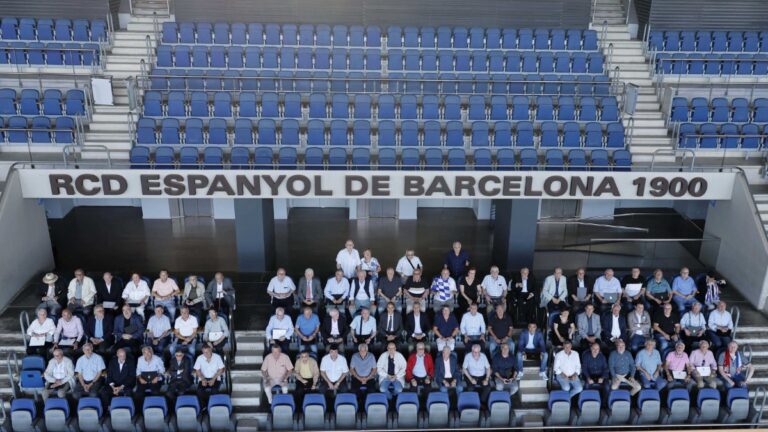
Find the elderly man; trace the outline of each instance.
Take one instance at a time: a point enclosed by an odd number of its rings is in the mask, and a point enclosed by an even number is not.
[[[476,343],[480,345],[483,350],[485,347],[485,343],[486,325],[482,314],[478,313],[478,304],[472,304],[469,311],[463,315],[459,327],[466,347]]]
[[[205,287],[203,283],[198,280],[197,276],[191,274],[187,280],[184,287],[184,291],[182,297],[182,305],[188,307],[190,312],[196,317],[203,319],[203,311],[205,308]]]
[[[186,305],[181,307],[181,315],[175,320],[174,327],[174,333],[176,336],[176,341],[170,345],[170,350],[171,354],[175,353],[178,350],[183,350],[187,351],[190,358],[194,358],[196,346],[196,336],[198,332],[199,326],[197,318],[190,313],[190,309]]]
[[[554,268],[554,273],[545,278],[543,287],[541,293],[541,298],[540,307],[547,309],[548,315],[548,327],[550,327],[559,313],[564,309],[568,309],[568,294],[566,278],[563,276],[561,267]]]
[[[338,346],[343,344],[350,327],[346,323],[345,317],[341,315],[338,309],[333,308],[328,313],[324,319],[321,329],[321,332],[324,340],[327,345],[334,344]]]
[[[126,304],[130,305],[136,313],[138,313],[143,319],[145,318],[144,309],[151,294],[150,289],[146,281],[142,279],[138,273],[133,273],[131,279],[123,290],[122,297]]]
[[[48,357],[48,352],[52,345],[53,337],[57,327],[51,318],[49,318],[45,308],[39,308],[36,313],[38,318],[30,322],[26,333],[29,338],[26,351],[27,355],[36,355],[44,357]]]
[[[208,401],[211,395],[217,394],[220,387],[225,369],[224,363],[219,355],[214,353],[210,345],[204,344],[202,348],[202,354],[196,360],[193,369],[198,378],[197,395],[200,402],[201,406],[208,406]]]
[[[264,387],[268,402],[272,404],[272,398],[274,393],[280,393],[287,394],[288,390],[288,379],[294,368],[288,355],[284,354],[278,344],[271,345],[271,353],[265,357],[261,367],[262,374],[264,383]]]
[[[495,381],[495,389],[498,391],[507,391],[510,395],[514,395],[519,389],[519,385],[516,378],[517,374],[516,367],[516,360],[511,351],[510,344],[501,344],[497,353],[493,355],[491,364]]]
[[[317,313],[319,305],[323,302],[323,294],[320,279],[316,277],[312,268],[307,268],[298,283],[296,293],[300,308],[310,307],[313,312]]]
[[[67,356],[71,356],[78,351],[79,345],[84,341],[84,330],[80,318],[73,316],[69,309],[66,308],[61,311],[61,317],[58,322],[53,337],[53,345],[54,349],[58,348],[62,348]]]
[[[621,285],[623,290],[623,301],[625,310],[629,312],[633,310],[636,304],[641,303],[648,309],[648,304],[645,298],[646,284],[646,278],[642,275],[639,267],[633,267],[630,274],[624,276],[621,281]]]
[[[415,269],[405,282],[403,286],[403,290],[406,304],[406,313],[412,312],[414,304],[418,303],[420,306],[420,310],[426,312],[427,308],[426,307],[429,296],[429,284],[422,276],[422,269]]]
[[[150,317],[147,326],[147,338],[149,343],[156,354],[162,356],[166,347],[170,342],[172,330],[171,324],[169,318],[164,312],[164,307],[161,303],[155,306],[154,316]]]
[[[266,337],[269,344],[272,345],[276,344],[280,346],[283,352],[288,352],[291,339],[293,335],[294,327],[293,321],[289,315],[285,314],[284,308],[280,306],[275,309],[275,313],[269,320],[266,330]]]
[[[300,354],[296,362],[294,369],[294,373],[296,381],[296,387],[295,392],[299,406],[303,403],[304,394],[316,390],[320,379],[320,371],[316,360],[310,356],[310,350],[304,349]]]
[[[396,266],[396,271],[400,276],[403,282],[413,275],[414,271],[418,269],[423,271],[423,265],[421,261],[418,256],[415,256],[415,252],[411,249],[407,249],[404,256],[400,258]]]
[[[361,263],[360,253],[355,249],[353,241],[350,239],[345,242],[345,248],[340,250],[337,254],[336,259],[336,268],[343,272],[343,276],[347,279],[352,279],[355,275]]]
[[[673,310],[673,306],[669,303],[663,303],[660,309],[654,314],[653,323],[653,332],[659,348],[662,352],[666,352],[668,348],[680,339],[680,333],[681,329],[678,317]]]
[[[86,276],[82,269],[77,269],[74,273],[74,278],[69,282],[67,293],[67,307],[76,314],[89,314],[94,302],[96,291],[95,285],[92,279]]]
[[[679,276],[675,277],[672,284],[672,300],[675,304],[677,306],[679,314],[684,314],[688,309],[692,307],[693,303],[697,302],[696,295],[698,292],[694,279],[689,276],[689,270],[687,267],[683,267],[680,272]]]
[[[428,336],[428,332],[432,328],[427,314],[422,311],[419,303],[418,302],[413,305],[413,311],[412,311],[406,315],[405,326],[408,341],[413,342],[426,341]]]
[[[718,367],[713,352],[709,350],[709,343],[706,339],[699,342],[699,348],[692,351],[689,357],[689,365],[691,370],[691,374],[700,390],[706,386],[710,388],[717,388],[717,381],[716,376],[718,371]]]
[[[535,279],[528,268],[524,266],[510,283],[509,287],[510,295],[507,301],[508,305],[515,304],[517,311],[516,322],[523,322],[527,323],[536,321],[536,312],[539,303],[537,287]]]
[[[41,300],[41,302],[37,307],[37,309],[43,308],[52,316],[58,316],[61,309],[65,307],[67,296],[66,298],[65,286],[56,274],[52,273],[47,273],[43,278],[38,292]]]
[[[649,315],[645,310],[643,303],[639,302],[634,305],[634,310],[627,315],[627,324],[628,338],[631,352],[635,353],[641,349],[644,344],[645,340],[651,337],[651,319]]]
[[[601,340],[607,343],[615,344],[618,339],[625,339],[627,335],[627,325],[625,317],[621,313],[621,306],[614,302],[611,306],[611,312],[603,315],[601,324],[602,334]]]
[[[136,382],[135,365],[133,361],[129,360],[125,349],[118,348],[115,356],[110,362],[107,370],[106,385],[101,392],[101,396],[102,406],[106,409],[109,405],[112,397],[121,396],[131,397],[133,394],[133,389]]]
[[[534,323],[528,323],[527,331],[523,331],[520,336],[517,347],[517,369],[519,372],[517,376],[518,380],[522,378],[524,373],[523,364],[528,355],[540,355],[540,371],[539,375],[545,382],[548,378],[546,373],[548,356],[546,345],[541,331],[537,330],[537,325]]]
[[[441,270],[441,274],[433,279],[431,287],[432,295],[432,301],[433,309],[436,314],[445,306],[448,306],[452,310],[456,301],[457,288],[455,279],[451,278],[449,269],[445,268]]]
[[[481,284],[482,293],[485,299],[489,312],[497,304],[505,302],[508,287],[505,278],[499,274],[499,268],[493,265],[490,269],[490,274],[485,276],[482,281]],[[563,285],[566,283],[563,280]]]
[[[142,349],[142,355],[138,358],[136,366],[136,378],[138,382],[136,392],[138,406],[142,406],[144,398],[148,395],[153,396],[160,395],[161,386],[163,385],[165,370],[164,364],[161,356],[154,355],[152,348],[145,345]]]
[[[435,380],[441,392],[447,392],[452,389],[459,393],[462,391],[461,378],[461,371],[458,366],[456,357],[448,346],[445,346],[441,351],[441,355],[435,362]]]
[[[376,319],[371,316],[369,309],[365,307],[361,309],[361,313],[353,319],[351,324],[352,338],[353,343],[356,344],[365,343],[370,345],[375,339],[377,334],[377,328]]]
[[[102,278],[96,282],[96,304],[103,304],[105,314],[111,319],[120,312],[123,300],[122,299],[122,294],[123,288],[115,279],[112,273],[108,271],[103,273]]]
[[[299,340],[299,350],[302,351],[307,349],[316,354],[318,350],[317,343],[318,345],[317,337],[320,332],[320,320],[316,313],[314,313],[311,306],[305,305],[301,315],[299,315],[296,321],[295,332]]]
[[[376,389],[375,379],[377,374],[376,360],[373,355],[369,351],[369,345],[366,343],[360,343],[358,346],[358,352],[352,355],[350,366],[350,371],[352,388],[352,392],[358,395],[361,402],[365,400],[365,395],[372,392]]]
[[[499,347],[504,344],[509,345],[510,351],[514,352],[514,346],[515,342],[512,338],[513,328],[514,330],[512,318],[505,312],[504,304],[499,304],[495,306],[495,313],[490,315],[487,326],[490,352],[492,357],[496,354]]]
[[[214,275],[214,279],[210,281],[206,290],[206,301],[208,307],[215,307],[217,311],[225,314],[226,316],[232,310],[235,304],[235,291],[231,279],[224,277],[223,272],[218,272]]]
[[[706,336],[707,323],[703,313],[701,313],[701,305],[698,301],[694,301],[691,306],[691,310],[685,313],[682,317],[680,323],[683,339],[687,345],[693,348]]]
[[[406,366],[406,380],[410,385],[411,390],[416,392],[423,398],[430,388],[434,374],[434,363],[431,355],[426,352],[425,344],[422,342],[416,343],[416,349],[408,358]]]
[[[49,362],[44,372],[43,377],[45,381],[45,391],[42,393],[43,399],[47,399],[49,395],[55,392],[58,398],[64,398],[69,391],[74,387],[74,367],[72,362],[68,357],[64,356],[64,352],[58,348],[53,349],[53,357]]]
[[[360,270],[362,270],[366,273],[366,277],[369,278],[376,284],[378,280],[381,269],[378,259],[372,256],[372,251],[369,249],[365,249],[362,256],[360,266]]]
[[[459,331],[459,324],[455,316],[451,311],[450,307],[445,304],[441,310],[440,314],[436,315],[433,327],[433,332],[435,336],[438,351],[442,351],[446,345],[452,352],[455,347],[455,338]]]
[[[387,350],[379,358],[377,362],[377,371],[379,378],[379,391],[386,394],[389,401],[400,393],[404,389],[406,370],[407,364],[405,358],[396,350],[396,346],[393,342],[387,343]]]
[[[401,313],[397,312],[395,304],[389,301],[386,305],[385,312],[380,313],[378,323],[379,326],[378,333],[385,343],[393,342],[397,343],[402,340],[403,322]]]
[[[746,387],[754,373],[754,368],[742,354],[739,350],[739,345],[735,342],[731,341],[728,345],[726,351],[720,354],[718,361],[718,372],[723,385],[728,389],[735,387]]]
[[[166,372],[168,376],[168,385],[165,394],[169,400],[169,406],[175,406],[175,402],[178,396],[185,394],[192,385],[193,381],[192,376],[192,365],[191,360],[182,352],[178,350],[170,360]]]
[[[581,362],[578,353],[572,350],[572,344],[570,340],[566,340],[563,344],[563,349],[555,355],[553,370],[556,379],[562,389],[569,392],[571,398],[583,391],[583,386],[579,377],[581,373]]]
[[[229,335],[229,329],[226,321],[219,316],[217,307],[211,307],[208,312],[208,318],[205,323],[203,334],[203,340],[211,345],[214,351],[223,356],[227,348]]]
[[[635,361],[630,353],[626,349],[625,342],[621,339],[617,339],[615,343],[616,350],[611,353],[608,360],[608,364],[611,381],[611,390],[617,390],[622,384],[630,386],[633,396],[643,388],[634,378],[636,371]]]
[[[285,310],[292,308],[294,299],[293,296],[296,290],[296,287],[290,277],[286,276],[286,272],[284,268],[278,268],[275,276],[270,281],[267,288],[273,310],[275,310],[279,307],[281,307]]]
[[[115,338],[115,343],[112,348],[113,352],[117,352],[120,348],[128,348],[134,358],[139,355],[139,347],[143,340],[144,331],[144,327],[141,319],[137,313],[133,312],[129,305],[125,304],[122,307],[122,313],[115,317],[113,326]]]
[[[595,343],[600,344],[600,336],[602,331],[600,318],[594,311],[594,305],[588,302],[584,307],[584,312],[577,316],[576,321],[577,332],[575,337],[576,343],[580,345],[581,349],[583,350]]]
[[[654,277],[647,282],[645,296],[652,308],[656,309],[657,307],[671,302],[671,288],[668,282],[663,276],[663,271],[660,269],[655,269],[653,275]]]
[[[481,403],[486,403],[488,395],[490,394],[490,379],[492,370],[485,354],[481,352],[481,347],[478,343],[471,345],[471,352],[465,355],[463,363],[463,374],[466,380],[467,388],[471,391],[479,392]]]
[[[458,241],[452,243],[452,249],[446,255],[444,259],[443,268],[449,270],[450,277],[457,280],[464,276],[470,265],[470,257],[468,252],[462,248],[462,244]]]
[[[357,270],[357,276],[350,284],[349,307],[350,314],[353,315],[357,314],[363,308],[371,309],[373,307],[375,311],[375,299],[376,301],[374,286],[375,284],[371,278],[367,278],[366,272],[363,270]]]
[[[724,301],[719,301],[715,310],[711,311],[709,315],[707,335],[712,343],[713,350],[717,351],[726,346],[732,339],[732,332],[734,328],[732,317],[730,312],[726,310],[727,306]]]
[[[621,305],[622,290],[620,281],[614,277],[614,273],[613,269],[609,268],[604,271],[604,275],[597,278],[594,285],[593,292],[595,299],[595,303],[599,306],[601,314],[612,308],[614,304]]]
[[[83,355],[77,360],[74,370],[76,378],[76,382],[73,393],[73,398],[78,399],[84,394],[91,397],[97,397],[102,387],[102,374],[105,370],[106,366],[101,356],[93,352],[93,345],[89,342],[83,343]]]
[[[111,347],[114,343],[114,334],[113,330],[114,318],[106,318],[104,308],[100,305],[95,305],[93,311],[93,315],[88,318],[85,331],[88,340],[93,346],[94,351],[102,355],[108,354]]]
[[[593,297],[593,284],[590,278],[587,276],[584,268],[579,268],[574,275],[568,277],[567,280],[568,293],[570,298],[569,302],[573,305],[575,312],[581,312],[587,304],[591,304]]]
[[[175,317],[176,309],[176,302],[175,297],[181,294],[180,289],[174,279],[170,278],[167,270],[161,270],[159,274],[159,278],[154,281],[151,291],[154,301],[155,307],[160,306],[167,310],[170,317]]]
[[[635,361],[635,365],[640,376],[643,387],[647,389],[654,388],[659,391],[666,387],[666,382],[662,375],[663,364],[659,353],[655,348],[655,340],[649,338],[645,343],[645,348],[637,353]]]
[[[332,396],[339,393],[343,393],[347,391],[347,382],[346,378],[349,372],[349,370],[346,358],[338,353],[338,346],[330,344],[328,353],[322,358],[320,366],[320,372],[322,379],[319,386],[327,396]]]
[[[675,345],[675,349],[667,354],[664,366],[664,372],[670,389],[675,387],[684,386],[690,393],[694,384],[692,380],[689,356],[685,351],[685,345],[682,341],[678,341]]]
[[[589,350],[585,350],[581,357],[581,363],[582,377],[584,381],[584,389],[595,389],[601,391],[605,397],[609,386],[609,367],[608,362],[602,352],[599,343],[595,342],[590,345]]]
[[[383,313],[386,308],[388,303],[392,302],[399,313],[402,309],[402,279],[396,276],[394,268],[388,267],[386,270],[386,276],[378,279],[377,284],[377,292],[378,298],[377,302],[378,306],[378,311],[380,315]]]
[[[349,297],[350,286],[348,279],[345,278],[342,270],[336,270],[335,276],[327,280],[324,290],[324,295],[325,299],[326,311],[330,311],[333,308],[343,310],[345,303]]]

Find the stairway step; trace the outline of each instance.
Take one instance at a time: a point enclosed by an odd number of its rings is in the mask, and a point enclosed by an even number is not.
[[[519,391],[521,399],[527,402],[547,402],[549,399],[549,393],[546,386],[539,388],[532,388]]]
[[[245,406],[253,406],[258,407],[261,403],[261,394],[256,395],[250,391],[233,391],[230,396],[231,398],[232,404],[234,407]]]

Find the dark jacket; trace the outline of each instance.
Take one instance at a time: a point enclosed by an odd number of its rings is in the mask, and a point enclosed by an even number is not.
[[[612,327],[613,321],[612,317],[612,313],[610,311],[605,313],[602,317],[601,326],[602,330],[602,334],[601,339],[605,342],[609,342],[611,339]],[[626,343],[627,327],[626,318],[622,312],[618,318],[619,325],[621,337]]]
[[[114,325],[114,318],[105,316],[102,323],[103,329],[103,337],[105,346],[109,346],[113,344],[115,340],[113,331]],[[95,331],[95,317],[92,313],[88,318],[86,323],[85,332],[88,338],[94,337]]]
[[[437,360],[434,361],[434,373],[435,371],[434,380],[439,384],[437,385],[442,385],[442,381],[444,380],[446,374],[443,360],[441,352],[440,354],[439,352]],[[458,368],[456,356],[453,353],[450,357],[450,367],[452,379],[456,379],[457,381],[461,379],[461,370]]]
[[[544,341],[543,335],[541,331],[537,329],[534,335],[534,339],[533,343],[536,348],[536,351],[541,353],[546,352],[546,345]],[[529,333],[526,328],[520,335],[518,342],[517,348],[517,352],[525,352],[528,343],[529,337]]]
[[[134,339],[138,340],[142,340],[142,336],[144,331],[144,326],[142,322],[141,318],[137,313],[133,313],[130,319],[130,325],[135,327],[135,331],[131,333]],[[116,338],[120,338],[125,333],[124,318],[122,313],[114,317],[114,333]]]
[[[420,311],[419,321],[422,333],[427,334],[432,330],[432,326],[430,322],[426,312]],[[413,312],[411,312],[406,315],[405,326],[406,330],[409,337],[413,334],[416,326]]]
[[[587,350],[582,353],[581,362],[582,377],[585,381],[591,377],[603,378],[606,381],[609,377],[609,369],[607,360],[602,353],[598,353],[597,357],[593,357],[591,351]]]
[[[332,321],[330,316],[328,313],[325,317],[321,326],[321,333],[324,339],[328,339],[331,338]],[[349,326],[343,313],[339,313],[338,328],[341,338],[345,338],[349,331]]]
[[[62,308],[67,306],[67,286],[64,282],[61,276],[54,284],[54,294]],[[38,295],[40,299],[47,295],[48,289],[48,284],[40,283],[38,291]]]
[[[536,301],[537,305],[539,301],[540,287],[538,286],[538,282],[531,272],[530,274],[529,272],[527,286],[528,292],[535,294],[531,301]],[[521,288],[517,288],[517,283],[521,283],[522,278],[519,272],[516,272],[511,278],[511,285],[509,288],[509,295],[511,300],[512,296],[516,297],[521,294]]]
[[[175,358],[171,358],[171,359],[166,370],[169,376],[169,383],[180,380],[184,382],[188,385],[191,385],[192,381],[192,368],[190,359],[186,356],[184,356],[182,361],[179,365]]]
[[[107,376],[106,381],[107,385],[112,384],[117,387],[122,385],[129,389],[134,388],[136,381],[136,377],[135,366],[131,360],[127,358],[121,372],[120,370],[117,357],[116,357],[111,360],[107,369]]]
[[[398,311],[394,311],[393,316],[393,326],[394,334],[400,336],[403,329],[402,316]],[[387,331],[387,325],[388,313],[385,311],[383,314],[379,315],[378,328],[378,334],[386,336],[388,332]]]
[[[215,304],[216,297],[217,293],[217,283],[215,278],[209,282],[205,293],[206,305],[210,306]],[[233,304],[234,300],[235,292],[231,279],[225,277],[222,282],[222,286],[225,298],[229,299],[230,304]]]
[[[100,278],[95,281],[96,289],[96,303],[101,304],[105,302],[115,302],[118,312],[123,303],[122,294],[124,286],[119,278],[115,278],[112,279],[110,291],[108,292],[103,278]]]
[[[567,287],[568,291],[569,301],[572,301],[571,296],[577,294],[578,286],[577,277],[576,275],[572,275],[567,278]],[[587,295],[593,294],[594,282],[592,278],[585,274],[584,281],[585,286]]]
[[[311,286],[313,303],[320,304],[324,301],[324,294],[321,285],[320,279],[315,277],[312,281]],[[296,296],[301,304],[306,298],[306,293],[307,283],[306,279],[303,275],[299,280],[299,282],[296,286]]]

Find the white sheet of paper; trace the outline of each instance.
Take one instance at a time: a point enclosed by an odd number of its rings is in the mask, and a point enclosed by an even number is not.
[[[279,339],[283,337],[287,334],[287,330],[285,329],[273,329],[272,332],[272,339]]]
[[[44,345],[46,341],[46,337],[44,336],[32,336],[29,341],[29,345],[33,347],[42,346]]]
[[[210,332],[208,336],[209,340],[212,341],[216,341],[220,339],[222,337],[223,333],[224,332],[215,331],[217,332]],[[274,335],[274,330],[273,333]]]
[[[674,379],[678,379],[681,380],[686,378],[687,374],[685,371],[673,371],[672,374]]]
[[[697,372],[698,372],[701,377],[707,377],[711,375],[711,368],[707,366],[703,366],[701,367],[696,367]]]
[[[117,303],[109,301],[104,301],[102,305],[104,309],[114,309]]]
[[[631,284],[627,284],[625,290],[631,294],[629,295],[637,295],[642,287],[642,283],[633,283]]]
[[[59,346],[70,346],[74,345],[75,341],[75,339],[61,339],[58,343]]]

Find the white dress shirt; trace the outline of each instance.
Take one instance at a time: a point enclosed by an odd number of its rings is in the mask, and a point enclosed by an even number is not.
[[[272,294],[277,294],[283,296],[292,292],[296,289],[295,285],[290,277],[286,275],[282,281],[276,276],[271,279],[268,286],[267,291]]]
[[[579,356],[577,352],[572,350],[570,354],[566,354],[565,350],[562,350],[555,355],[554,366],[554,371],[556,375],[563,374],[567,376],[578,375],[581,373],[581,364]]]
[[[486,275],[483,280],[481,284],[482,288],[487,294],[489,296],[493,298],[501,297],[504,291],[507,287],[507,285],[504,277],[500,275],[495,278],[491,275]]]
[[[346,278],[354,278],[357,269],[361,263],[360,253],[354,248],[351,252],[344,248],[339,251],[336,257],[336,263],[343,273]]]
[[[320,371],[325,373],[327,377],[330,381],[335,383],[341,378],[342,374],[348,373],[349,371],[348,365],[345,357],[338,354],[336,360],[333,360],[329,353],[321,359]]]
[[[482,314],[478,313],[472,314],[472,312],[466,312],[462,317],[460,325],[460,330],[463,335],[468,336],[479,336],[484,334],[486,330],[486,326]]]
[[[268,339],[272,339],[272,334],[273,330],[278,329],[286,330],[285,338],[289,339],[293,336],[294,327],[291,316],[285,314],[281,320],[275,315],[272,316],[269,321],[266,330],[266,336]]]
[[[720,312],[719,310],[715,309],[710,312],[708,324],[709,329],[713,331],[717,331],[719,327],[726,327],[730,330],[733,330],[734,325],[732,319],[731,313],[727,311]]]
[[[399,260],[396,267],[396,272],[405,276],[408,277],[412,276],[415,268],[424,267],[418,256],[410,257],[410,265],[406,256],[402,256]]]
[[[595,282],[593,292],[599,294],[603,296],[608,293],[616,293],[621,294],[622,290],[620,282],[617,278],[613,277],[608,281],[604,276],[600,276]]]
[[[53,340],[53,336],[56,330],[56,325],[51,318],[46,318],[42,324],[36,319],[31,322],[27,330],[27,334],[30,338],[34,334],[45,334],[45,338],[46,342],[50,342]]]
[[[327,299],[333,301],[334,299],[334,295],[341,295],[341,299],[347,299],[349,296],[349,292],[350,288],[348,280],[346,278],[342,278],[341,281],[337,281],[335,277],[331,277],[327,282],[324,290],[324,294]]]
[[[612,318],[612,324],[611,337],[615,339],[621,337],[621,332],[619,322],[619,316],[618,316],[611,314]]]
[[[140,280],[138,284],[131,281],[127,284],[122,294],[122,298],[126,300],[127,303],[139,303],[145,298],[150,297],[150,290],[145,280]]]
[[[174,328],[178,330],[180,335],[183,337],[189,337],[197,330],[199,326],[196,317],[190,314],[187,320],[184,320],[182,316],[179,316],[175,321]]]
[[[205,379],[211,379],[219,370],[224,368],[225,366],[220,356],[216,353],[212,353],[210,360],[207,360],[203,354],[202,354],[197,358],[193,368],[196,371],[200,371]],[[218,380],[221,380],[221,376],[219,376]]]

